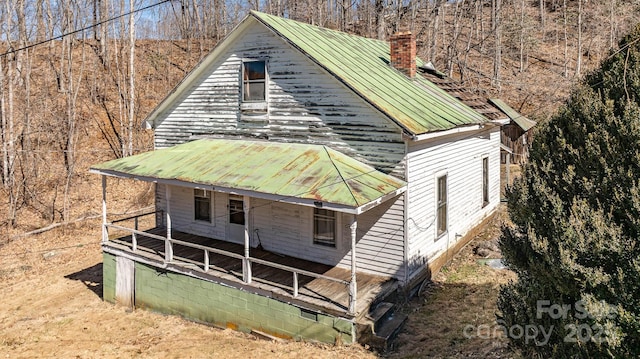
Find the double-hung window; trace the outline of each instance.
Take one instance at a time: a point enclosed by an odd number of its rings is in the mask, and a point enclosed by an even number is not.
[[[266,102],[266,82],[267,78],[266,73],[266,61],[243,61],[242,82],[242,94],[243,102]]]
[[[489,202],[489,161],[488,157],[484,157],[482,160],[482,197],[483,201],[482,203],[482,207],[485,207]]]
[[[447,215],[447,175],[444,175],[437,178],[437,209],[436,220],[437,236],[439,237],[447,231],[447,224],[448,220]]]
[[[314,223],[313,242],[315,244],[330,247],[336,247],[336,213],[330,210],[318,208],[314,208],[313,225]]]
[[[200,221],[204,221],[211,222],[211,192],[205,190],[199,189],[194,189],[194,219]]]
[[[241,199],[235,199],[229,198],[229,222],[232,224],[245,225],[245,215],[243,205],[244,207],[244,201]]]

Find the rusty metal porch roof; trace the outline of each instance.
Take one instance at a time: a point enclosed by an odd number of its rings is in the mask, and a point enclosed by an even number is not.
[[[91,167],[91,172],[105,175],[137,179],[154,182],[173,183],[231,193],[245,194],[255,197],[315,206],[322,202],[323,207],[351,213],[360,213],[393,196],[404,192],[406,183],[325,146],[315,145],[241,140],[201,139],[165,149],[161,149],[98,164]]]

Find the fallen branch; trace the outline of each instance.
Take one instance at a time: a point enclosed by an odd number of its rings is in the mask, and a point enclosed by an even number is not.
[[[65,222],[53,223],[47,226],[28,232],[27,232],[11,237],[10,240],[14,240],[49,231],[58,227],[64,226],[75,223],[87,220],[99,218],[102,216],[100,215],[91,215],[93,216],[88,216]]]

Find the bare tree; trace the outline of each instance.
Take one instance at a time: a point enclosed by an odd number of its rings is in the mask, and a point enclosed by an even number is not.
[[[130,0],[129,3],[129,76],[129,100],[128,113],[129,117],[128,136],[128,155],[133,155],[133,138],[134,124],[135,110],[134,112],[135,104],[135,32],[135,24],[133,12],[134,6],[134,0]]]
[[[502,27],[501,22],[502,0],[492,0],[492,28],[494,36],[494,48],[493,67],[493,71],[492,84],[496,87],[500,87],[500,83],[501,79],[500,71],[502,64]]]

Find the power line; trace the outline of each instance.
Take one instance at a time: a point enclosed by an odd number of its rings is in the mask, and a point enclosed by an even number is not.
[[[160,2],[137,9],[105,20],[100,21],[89,26],[56,36],[52,38],[38,42],[19,48],[10,50],[4,53],[0,54],[0,57],[6,56],[14,53],[32,48],[49,42],[61,39],[65,37],[79,33],[93,28],[98,26],[118,19],[126,16],[150,9],[168,2],[173,0],[162,0]]]

